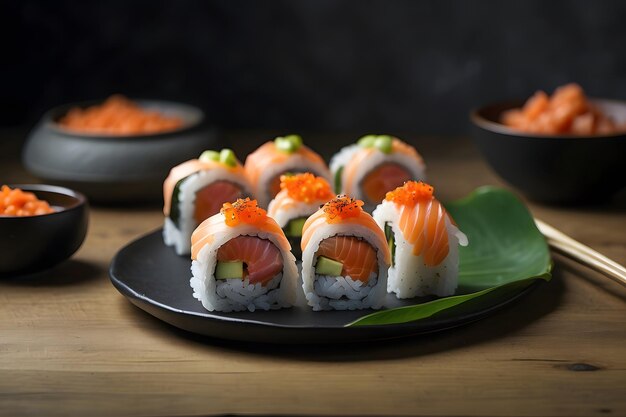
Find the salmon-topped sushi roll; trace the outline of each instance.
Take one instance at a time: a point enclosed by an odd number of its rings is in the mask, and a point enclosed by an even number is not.
[[[425,180],[425,165],[422,158],[413,147],[397,138],[385,135],[369,135],[363,137],[355,144],[343,148],[331,159],[330,167],[334,180],[335,192],[365,201],[364,209],[371,212],[385,196],[386,192],[390,191],[410,180]]]
[[[206,151],[197,159],[189,160],[173,168],[164,183],[163,189],[164,195],[164,211],[165,218],[163,234],[166,245],[173,246],[179,255],[189,255],[191,244],[190,240],[192,232],[201,222],[220,211],[223,203],[234,201],[239,198],[252,196],[251,188],[243,167],[236,157],[232,150],[225,149],[220,152],[212,151]]]
[[[284,231],[292,246],[292,251],[297,258],[301,258],[301,241],[303,225],[308,217],[319,209],[319,207],[335,197],[327,180],[309,173],[289,175],[281,176],[280,191],[270,203],[268,209],[268,215],[276,220]]]
[[[247,198],[224,204],[220,212],[201,223],[192,235],[192,277],[190,283],[195,296],[207,310],[225,312],[250,310],[269,310],[292,306],[295,302],[298,276],[298,269],[288,241],[279,225],[254,201]]]
[[[275,197],[280,190],[280,175],[309,172],[322,177],[330,182],[330,172],[322,157],[303,144],[301,137],[296,134],[283,137],[278,137],[273,141],[266,142],[246,158],[245,165],[246,174],[253,187],[253,191],[261,207],[267,207],[271,199]]]
[[[453,295],[458,285],[458,272],[459,260],[458,245],[465,246],[469,243],[466,235],[462,233],[444,207],[434,196],[434,188],[422,182],[410,181],[388,193],[383,201],[376,209],[373,214],[375,220],[384,231],[390,247],[392,264],[389,270],[388,291],[395,293],[398,298],[409,298],[433,294],[439,296]]]
[[[304,225],[301,245],[302,251],[302,269],[303,287],[307,302],[315,311],[324,310],[349,310],[371,308],[377,309],[382,307],[387,293],[387,271],[390,264],[390,252],[383,232],[371,216],[362,209],[363,201],[341,196],[330,201],[308,218]]]

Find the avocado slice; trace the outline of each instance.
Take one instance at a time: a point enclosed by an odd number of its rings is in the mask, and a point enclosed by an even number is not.
[[[244,265],[243,261],[218,261],[215,271],[215,279],[242,279],[243,277]]]
[[[319,256],[317,260],[316,267],[316,274],[320,275],[335,276],[340,276],[343,268],[343,264],[342,263],[323,256]]]
[[[343,165],[337,169],[337,170],[335,174],[334,183],[335,193],[339,194],[340,192],[341,194],[342,182],[342,174],[344,169]]]
[[[306,218],[297,218],[289,221],[285,228],[285,235],[293,237],[301,237],[304,224],[306,222]]]
[[[216,151],[210,150],[206,150],[200,155],[199,160],[202,162],[214,161],[218,161],[220,156],[220,153]]]
[[[390,154],[393,150],[392,139],[390,136],[386,135],[382,135],[377,137],[374,141],[373,146],[382,152],[386,154]]]
[[[391,256],[391,261],[393,267],[395,264],[395,251],[396,247],[395,242],[395,236],[390,222],[386,222],[384,230],[390,250]]]
[[[293,153],[299,150],[303,143],[302,138],[298,135],[288,135],[284,137],[277,137],[274,141],[276,148],[281,151],[287,153]]]
[[[237,159],[234,152],[230,149],[225,148],[220,151],[219,156],[219,161],[224,164],[231,167],[235,167],[237,164]]]

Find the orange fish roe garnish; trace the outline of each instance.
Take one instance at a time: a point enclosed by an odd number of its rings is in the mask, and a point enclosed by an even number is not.
[[[415,206],[419,201],[428,201],[434,199],[434,187],[421,181],[407,181],[403,186],[399,187],[392,191],[386,193],[385,200],[393,202],[399,205]]]
[[[311,203],[315,201],[332,199],[334,195],[328,183],[324,178],[316,176],[310,173],[303,173],[289,176],[283,174],[280,178],[280,184],[281,190],[286,190],[289,197],[295,200],[307,203]]]
[[[365,205],[363,201],[354,199],[346,196],[337,196],[337,197],[328,202],[322,207],[329,223],[336,223],[342,220],[350,218],[358,217],[363,210],[361,206]]]
[[[224,203],[221,212],[225,217],[225,223],[227,226],[234,227],[242,223],[254,225],[260,224],[266,220],[267,212],[257,205],[257,200],[250,200],[250,198],[246,198],[244,199],[238,199],[233,203]]]
[[[40,215],[53,213],[54,211],[46,201],[40,200],[32,192],[25,192],[18,188],[12,189],[5,185],[0,190],[0,216],[20,216],[18,217]]]
[[[76,107],[71,109],[59,120],[59,124],[68,129],[81,132],[121,135],[132,135],[154,133],[173,130],[181,127],[184,123],[180,118],[166,116],[158,112],[144,109],[134,102],[121,95],[113,95],[101,104],[83,108]]]

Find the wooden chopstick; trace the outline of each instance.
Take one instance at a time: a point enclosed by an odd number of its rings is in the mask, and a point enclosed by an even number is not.
[[[535,219],[536,224],[541,233],[545,236],[550,247],[554,250],[597,271],[602,273],[613,280],[625,286],[626,286],[626,268],[596,251],[575,240],[539,219]]]

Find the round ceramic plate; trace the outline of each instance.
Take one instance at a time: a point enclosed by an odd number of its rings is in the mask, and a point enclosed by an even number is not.
[[[407,323],[345,327],[359,318],[373,312],[373,310],[315,312],[306,305],[301,294],[296,306],[288,309],[269,311],[226,313],[210,312],[204,309],[199,301],[193,297],[190,285],[190,258],[176,255],[173,249],[164,245],[161,230],[157,230],[127,245],[113,259],[110,270],[112,284],[135,305],[152,315],[176,327],[199,334],[220,338],[256,342],[291,343],[327,343],[350,342],[401,337],[447,329],[475,321],[488,315],[517,299],[535,286],[537,282],[520,290],[495,299],[490,302],[470,303],[463,308],[446,310],[443,314]],[[386,305],[390,308],[412,305],[432,299],[398,300],[389,293]]]

